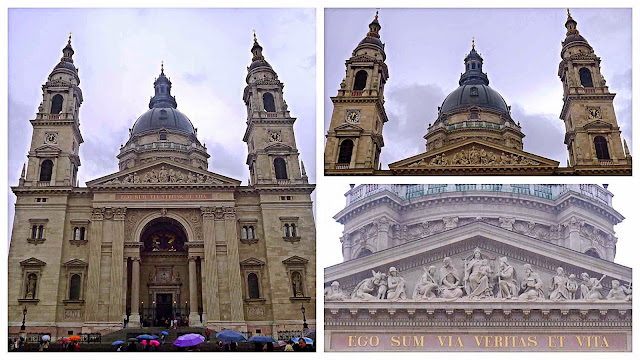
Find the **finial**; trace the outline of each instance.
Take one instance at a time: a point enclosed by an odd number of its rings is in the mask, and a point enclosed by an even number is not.
[[[472,37],[472,49],[475,49],[475,39],[476,38]]]
[[[68,43],[70,46],[71,42],[72,32],[69,32]]]
[[[570,10],[571,9],[567,8],[567,17],[570,18],[571,18]]]
[[[374,21],[378,21],[379,8],[376,8],[376,12],[375,16]]]
[[[258,43],[257,42],[257,40],[256,31],[257,30],[253,29],[253,34],[254,42]]]
[[[161,61],[161,73],[165,72],[164,71],[163,61]]]

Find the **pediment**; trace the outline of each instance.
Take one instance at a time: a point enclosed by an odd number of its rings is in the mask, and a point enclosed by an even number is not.
[[[495,274],[499,268],[499,259],[504,256],[515,270],[517,280],[524,272],[524,264],[530,264],[534,272],[539,274],[546,288],[544,292],[548,295],[548,288],[557,267],[562,267],[567,275],[574,274],[579,279],[581,273],[586,272],[590,277],[599,279],[604,275],[603,285],[605,289],[610,287],[611,280],[615,279],[624,284],[630,282],[632,273],[630,268],[597,258],[548,242],[480,221],[478,221],[446,231],[339,264],[325,269],[325,285],[337,280],[345,291],[349,291],[360,281],[371,276],[372,271],[388,273],[391,266],[395,267],[406,282],[406,286],[408,293],[413,290],[425,270],[432,266],[439,270],[443,265],[443,259],[448,256],[457,269],[461,280],[464,275],[465,264],[473,257],[474,249],[479,248],[483,258],[487,260]]]
[[[362,54],[351,58],[350,61],[351,62],[367,62],[376,61],[376,58],[372,56],[366,54]]]
[[[612,124],[609,123],[601,120],[595,120],[593,121],[588,123],[583,126],[584,129],[611,129],[613,128]]]
[[[365,130],[357,125],[345,123],[336,127],[333,129],[336,133],[345,132],[351,132],[351,133],[355,132],[359,133]]]
[[[282,143],[274,143],[269,145],[264,148],[264,151],[269,152],[275,152],[282,151],[289,152],[293,150],[294,149],[290,146],[286,144]]]
[[[147,163],[87,182],[88,187],[138,186],[163,186],[202,185],[239,186],[241,182],[237,180],[204,170],[169,160],[163,159],[153,162]]]
[[[40,147],[39,147],[34,150],[36,154],[57,154],[61,152],[62,151],[58,148],[50,145],[44,145]]]
[[[430,151],[399,161],[389,164],[389,168],[393,170],[403,168],[451,168],[468,167],[491,168],[530,167],[557,167],[559,162],[523,151],[479,139],[468,139],[463,141]]]
[[[254,266],[264,266],[265,264],[265,262],[253,257],[251,257],[240,262],[240,265],[245,267]]]
[[[62,264],[66,267],[74,267],[78,268],[79,267],[84,268],[88,267],[88,263],[85,262],[79,259],[72,259]]]
[[[308,263],[308,260],[304,258],[297,256],[292,256],[282,261],[283,264],[288,265],[303,265]]]
[[[24,260],[20,262],[20,265],[24,267],[42,267],[46,265],[46,263],[34,257],[31,257],[31,258]]]

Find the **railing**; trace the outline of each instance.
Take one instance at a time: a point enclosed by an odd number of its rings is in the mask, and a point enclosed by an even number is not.
[[[25,342],[28,343],[39,343],[44,335],[47,335],[51,337],[51,333],[27,333],[26,335]]]
[[[276,179],[278,185],[287,185],[291,183],[292,182],[288,179]]]
[[[363,95],[363,91],[351,91],[351,96],[358,97],[362,96]]]
[[[267,117],[270,118],[275,118],[279,115],[277,113],[271,112],[267,112]]]
[[[51,181],[38,181],[37,183],[37,187],[47,187],[51,185]]]
[[[613,161],[611,160],[599,160],[599,165],[603,166],[603,165],[605,166],[609,166],[613,165]]]
[[[101,334],[99,333],[80,333],[77,335],[81,337],[80,342],[83,343],[100,343],[101,341]]]
[[[281,340],[286,341],[296,337],[300,337],[304,334],[302,330],[279,330],[277,333],[277,340]]]
[[[350,165],[351,164],[336,164],[335,168],[338,169],[349,169]]]
[[[488,128],[500,130],[504,127],[503,125],[488,123],[484,121],[465,121],[463,122],[446,126],[446,130],[450,130],[462,128]]]

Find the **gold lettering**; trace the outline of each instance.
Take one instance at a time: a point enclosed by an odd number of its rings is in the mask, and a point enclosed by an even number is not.
[[[526,346],[537,347],[538,343],[537,342],[537,336],[529,336],[528,339],[528,345]]]
[[[481,340],[482,336],[474,336],[474,338],[478,347],[480,347]]]
[[[557,338],[559,338],[560,345],[559,346],[560,348],[564,348],[564,341],[566,337],[564,336],[557,336]]]
[[[402,343],[403,347],[408,347],[409,345],[408,346],[406,342],[407,338],[406,336],[402,336]]]
[[[458,335],[457,340],[456,348],[457,347],[464,347],[462,341],[460,337]]]
[[[423,347],[424,345],[424,336],[419,336],[421,337],[415,336],[413,338],[415,346],[414,344],[414,346],[418,347]]]
[[[362,347],[367,346],[367,338],[363,336],[359,336],[357,342],[359,347]],[[360,341],[364,339],[364,342]]]
[[[520,342],[518,346],[516,347],[527,347],[527,345],[525,341],[524,337],[519,337]]]
[[[555,340],[555,336],[548,336],[548,347],[551,348],[556,348],[557,346],[554,341]]]
[[[391,346],[394,347],[399,347],[400,345],[400,341],[399,341],[397,336],[392,336],[391,339]],[[441,344],[442,346],[442,341]]]
[[[492,347],[490,343],[490,341],[492,337],[493,336],[485,336],[485,347],[488,347],[486,348]]]
[[[500,336],[496,336],[495,341],[495,347],[503,347],[502,342],[502,337]]]
[[[348,337],[348,346],[351,347],[355,347],[356,345],[354,341],[352,341],[356,338],[354,337],[356,336],[350,335]]]
[[[439,342],[441,347],[444,346],[444,340],[442,336],[437,336]]]
[[[379,337],[377,336],[372,336],[371,338],[370,336],[369,342],[370,346],[375,347],[377,347],[379,344]]]
[[[583,343],[582,338],[581,336],[576,336],[576,338],[578,342],[580,347],[583,347]]]
[[[602,338],[604,346],[604,347],[608,348],[610,347],[607,340],[605,336],[602,337]]]

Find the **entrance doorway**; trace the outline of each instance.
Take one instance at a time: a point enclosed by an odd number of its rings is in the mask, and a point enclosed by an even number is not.
[[[169,320],[173,319],[173,294],[159,293],[156,296],[156,321],[160,324],[164,324],[165,320]]]

